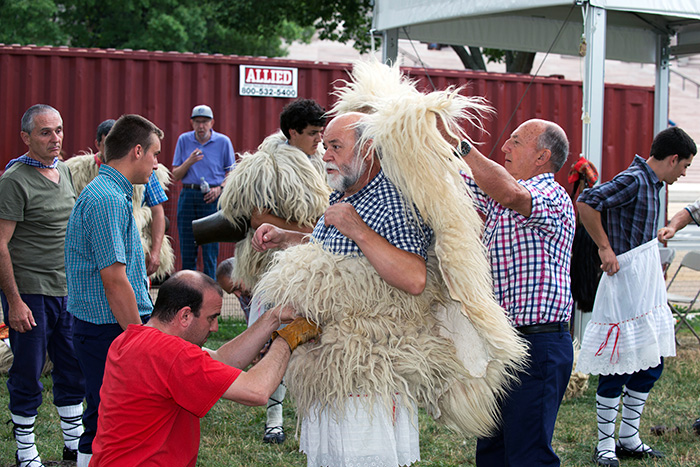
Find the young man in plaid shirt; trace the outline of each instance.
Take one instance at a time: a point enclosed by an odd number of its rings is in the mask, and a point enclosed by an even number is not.
[[[664,356],[675,356],[674,322],[667,304],[664,278],[661,270],[656,238],[658,215],[660,206],[659,193],[666,183],[671,184],[684,175],[696,152],[696,145],[682,129],[675,127],[661,131],[653,140],[648,160],[636,155],[630,167],[608,182],[585,191],[579,196],[577,204],[584,225],[598,247],[604,274],[599,284],[591,321],[586,327],[577,369],[582,372],[600,375],[596,397],[598,441],[593,458],[597,465],[619,466],[619,458],[663,457],[662,453],[643,443],[639,435],[640,418],[649,393],[662,373]],[[622,394],[622,418],[617,443],[614,434],[618,406]]]

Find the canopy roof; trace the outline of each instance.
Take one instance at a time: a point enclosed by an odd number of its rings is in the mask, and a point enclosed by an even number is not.
[[[554,0],[502,0],[489,2],[469,0],[376,0],[374,11],[374,28],[380,31],[398,28],[400,37],[421,41],[535,52],[549,51],[555,37],[566,20],[561,36],[551,49],[552,53],[577,55],[584,28],[582,11],[588,4],[607,10],[606,58],[634,62],[654,63],[658,35],[677,36],[677,44],[670,50],[673,55],[700,53],[700,2],[696,0],[593,0],[589,2]]]

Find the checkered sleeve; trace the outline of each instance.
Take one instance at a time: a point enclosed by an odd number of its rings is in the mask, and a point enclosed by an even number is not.
[[[634,202],[638,199],[639,189],[639,181],[633,176],[623,172],[610,181],[595,187],[590,188],[582,192],[577,201],[585,203],[598,211],[602,211],[605,209],[612,209],[622,207]]]
[[[460,174],[463,178],[469,190],[468,191],[470,194],[476,209],[483,214],[486,214],[488,209],[488,204],[490,199],[478,186],[474,180],[471,176],[461,171],[460,170]]]
[[[147,206],[152,207],[165,202],[169,199],[168,198],[158,180],[157,176],[153,173],[152,173],[147,184],[145,188],[144,201]]]
[[[685,207],[685,209],[690,215],[692,220],[698,225],[700,225],[700,199],[695,202]]]

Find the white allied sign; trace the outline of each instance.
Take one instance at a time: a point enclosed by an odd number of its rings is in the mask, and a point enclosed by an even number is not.
[[[262,66],[240,65],[239,94],[245,96],[296,98],[298,94],[298,72],[297,68]]]

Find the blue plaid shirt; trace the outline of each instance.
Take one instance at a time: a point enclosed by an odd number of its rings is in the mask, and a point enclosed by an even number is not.
[[[140,316],[149,315],[153,307],[149,296],[144,254],[137,226],[133,216],[132,201],[133,186],[119,171],[107,165],[101,165],[98,175],[80,194],[68,222],[65,246],[65,258],[68,287],[68,311],[81,320],[95,324],[118,323],[110,309],[100,275],[101,270],[117,262],[125,264],[127,277],[134,291]]]
[[[159,182],[154,171],[149,178],[148,182],[145,186],[144,196],[142,203],[149,207],[152,207],[165,202],[169,199],[168,198]]]
[[[579,196],[578,201],[584,203],[601,212],[601,221],[614,253],[620,255],[651,240],[656,236],[658,215],[660,206],[659,192],[664,185],[642,157],[636,155],[629,168],[617,175],[610,181],[586,190]]]
[[[388,180],[381,170],[368,184],[355,194],[341,200],[343,193],[335,191],[330,195],[330,205],[340,202],[350,203],[368,226],[398,248],[421,256],[427,260],[427,250],[433,236],[433,230],[420,220],[420,225],[416,225],[407,209],[404,198],[394,185]],[[316,225],[312,234],[312,241],[321,243],[326,250],[336,254],[361,256],[362,252],[356,243],[339,232],[335,226],[324,226],[324,216],[322,216]]]

